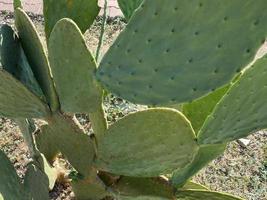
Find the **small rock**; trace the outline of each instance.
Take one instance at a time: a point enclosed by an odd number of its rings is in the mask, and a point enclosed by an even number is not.
[[[250,141],[249,139],[240,139],[237,141],[239,145],[245,148],[246,147],[249,145]]]

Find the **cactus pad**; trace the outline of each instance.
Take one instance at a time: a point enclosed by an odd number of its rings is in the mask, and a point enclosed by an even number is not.
[[[127,21],[129,21],[135,10],[140,6],[143,1],[144,0],[118,0],[118,3]]]
[[[82,34],[76,24],[71,19],[61,19],[55,26],[51,34],[49,41],[49,59],[51,64],[51,68],[57,91],[60,101],[61,110],[70,113],[86,113],[93,112],[100,106],[102,99],[102,91],[99,86],[97,86],[93,75],[96,69],[96,64],[94,59],[87,47],[82,35]]]
[[[108,90],[123,98],[135,103],[150,105],[182,103],[196,99],[226,84],[243,68],[253,59],[258,49],[265,40],[267,33],[267,13],[265,8],[266,0],[259,0],[256,5],[254,0],[248,0],[245,5],[243,0],[229,1],[216,1],[204,0],[200,1],[174,0],[146,0],[133,16],[126,28],[120,35],[104,57],[97,72],[98,79]]]
[[[14,118],[39,118],[48,116],[50,113],[48,106],[42,102],[39,98],[32,93],[20,82],[7,72],[0,68],[0,115],[5,117]]]
[[[29,62],[36,79],[38,82],[42,90],[45,95],[50,106],[52,111],[58,110],[58,99],[55,91],[54,84],[51,77],[49,64],[48,59],[46,53],[39,36],[33,24],[30,19],[25,12],[21,8],[17,8],[15,12],[16,18],[16,27],[18,31],[19,36],[21,40],[22,46],[25,52],[27,58]]]
[[[44,125],[41,129],[41,133],[36,137],[36,142],[39,150],[46,156],[49,161],[56,153],[61,152],[75,169],[84,176],[89,174],[90,170],[95,154],[94,146],[89,136],[85,135],[83,131],[70,119],[60,114],[52,116],[48,125]],[[48,150],[52,147],[52,151]],[[47,152],[49,153],[47,157]]]
[[[91,177],[83,180],[73,181],[72,180],[71,186],[72,184],[73,191],[75,194],[76,199],[80,199],[83,200],[84,199],[100,200],[104,199],[107,196],[111,196],[111,194],[108,190],[104,183],[96,176],[89,176]]]
[[[129,176],[150,177],[168,173],[177,168],[181,169],[192,161],[198,149],[198,145],[196,145],[195,136],[190,124],[182,114],[172,109],[151,109],[131,114],[113,124],[107,131],[106,135],[99,143],[96,164],[101,170],[117,174]]]
[[[24,183],[26,190],[31,194],[31,198],[29,199],[36,200],[49,200],[49,183],[48,178],[36,165],[32,164],[31,164],[29,165],[28,166],[27,171],[25,176]]]
[[[25,85],[26,87],[40,98],[45,101],[44,95],[43,94],[34,76],[30,66],[23,50],[19,42],[19,40],[16,34],[13,30],[9,25],[4,25],[0,27],[0,68],[2,65],[2,68],[11,74],[17,79]]]
[[[174,199],[173,188],[169,185],[168,181],[163,178],[144,178],[126,177],[122,177],[118,182],[117,184],[113,186],[113,188],[114,192],[118,194],[120,200],[123,199],[144,199],[142,200],[149,199],[157,199],[161,200],[166,199]]]
[[[0,181],[0,193],[3,197],[3,199],[8,200],[18,199],[22,200],[26,200],[30,199],[23,186],[20,180],[20,179],[16,173],[15,169],[12,164],[4,153],[0,150],[0,172],[1,176]]]
[[[190,190],[186,191],[182,191],[178,192],[176,196],[176,200],[243,200],[243,199],[226,194],[222,193],[215,192],[203,191],[193,190]]]
[[[82,32],[85,32],[93,22],[98,14],[99,12],[98,1],[96,0],[55,0],[57,1],[51,0],[43,0],[44,6],[45,29],[47,39],[48,39],[52,30],[54,26],[57,22],[58,21],[63,18],[70,18],[75,21],[76,24],[78,25]]]
[[[212,145],[202,146],[200,147],[198,152],[193,161],[187,166],[185,168],[174,171],[172,175],[171,181],[174,186],[179,187],[183,186],[190,178],[198,172],[210,162],[224,152],[226,144],[222,144],[220,145]]]
[[[267,81],[266,77],[267,73],[267,55],[257,61],[248,69],[244,73],[240,78],[230,89],[224,97],[215,108],[212,114],[208,118],[204,124],[203,128],[200,130],[199,139],[199,144],[208,144],[221,143],[234,140],[238,138],[244,137],[259,130],[267,128],[267,104],[265,98],[267,95]]]

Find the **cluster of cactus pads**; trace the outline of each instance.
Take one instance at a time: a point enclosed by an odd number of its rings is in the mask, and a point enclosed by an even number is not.
[[[28,165],[24,181],[20,180],[12,164],[4,153],[0,150],[0,199],[9,200],[47,200],[57,178],[57,171],[52,165],[56,156],[61,153],[75,169],[75,173],[70,176],[72,188],[78,200],[99,200],[103,199],[128,200],[236,200],[240,198],[225,194],[210,191],[205,187],[190,181],[191,177],[225,150],[227,143],[260,130],[267,128],[267,56],[254,60],[256,52],[264,42],[267,34],[266,0],[234,0],[213,0],[119,0],[119,4],[124,14],[128,24],[98,64],[85,43],[83,34],[92,24],[99,12],[97,0],[44,0],[44,9],[46,44],[43,44],[32,22],[24,11],[19,0],[14,0],[15,16],[15,29],[3,24],[0,31],[0,116],[15,119],[29,148],[31,161]],[[148,109],[133,113],[108,126],[102,106],[104,90],[136,104],[148,105]],[[88,135],[73,116],[78,113],[89,114],[94,134]],[[35,126],[36,119],[44,121],[39,127]]]

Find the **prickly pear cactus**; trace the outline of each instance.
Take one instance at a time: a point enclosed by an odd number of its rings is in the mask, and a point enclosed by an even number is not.
[[[180,169],[184,167],[192,161],[198,150],[198,146],[195,139],[195,135],[190,124],[181,113],[170,109],[150,109],[145,111],[141,111],[127,116],[111,126],[107,131],[106,136],[98,143],[98,157],[96,161],[96,167],[105,171],[120,175],[144,177],[154,177],[160,175],[169,173],[175,169]],[[155,159],[146,159],[149,157],[154,158]],[[169,148],[165,148],[167,144]],[[163,165],[160,163],[166,163]]]
[[[231,1],[141,0],[118,0],[128,24],[100,62],[91,52],[91,47],[86,45],[83,34],[94,21],[99,12],[97,0],[44,0],[44,9],[46,40],[45,45],[19,0],[14,0],[16,32],[8,25],[0,26],[0,116],[11,118],[18,124],[29,150],[31,160],[28,165],[24,181],[20,179],[8,158],[0,149],[0,200],[49,200],[49,191],[53,188],[58,177],[57,168],[53,165],[59,154],[70,163],[71,172],[64,171],[65,182],[70,182],[77,200],[102,200],[107,198],[115,200],[240,200],[240,198],[226,194],[209,191],[206,187],[189,180],[211,161],[224,152],[227,142],[246,136],[253,132],[267,128],[267,104],[264,97],[267,96],[267,55],[250,65],[258,49],[267,36],[267,14],[264,0]],[[129,114],[114,123],[108,125],[103,106],[103,90],[116,94],[125,100],[150,106],[149,108]],[[88,114],[93,129],[92,133],[84,130],[76,119],[78,113]],[[97,52],[101,50],[106,21],[104,16]]]
[[[58,21],[63,18],[69,18],[75,21],[76,23],[80,28],[82,32],[85,32],[93,22],[98,14],[99,12],[98,1],[96,0],[59,0],[55,1],[51,0],[43,0],[43,11],[45,19],[45,29],[47,40],[50,36],[50,34],[54,26],[57,22]]]
[[[143,104],[156,105],[182,103],[196,99],[226,84],[250,62],[252,61],[258,49],[264,41],[267,34],[267,15],[264,0],[258,1],[256,5],[253,0],[247,1],[245,5],[242,0],[234,1],[213,1],[207,0],[190,2],[186,0],[164,0],[146,0],[138,9],[123,32],[119,36],[102,60],[97,76],[105,88],[123,98],[136,103]]]
[[[118,0],[118,3],[127,21],[129,21],[133,14],[136,9],[140,6],[143,1],[144,0]]]

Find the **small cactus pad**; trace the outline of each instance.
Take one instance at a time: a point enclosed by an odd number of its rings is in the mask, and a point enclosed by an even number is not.
[[[193,161],[188,165],[185,168],[174,171],[172,175],[171,180],[172,184],[176,187],[181,187],[194,175],[198,172],[210,162],[218,156],[224,152],[226,144],[222,144],[220,145],[209,145],[200,147],[198,152]]]
[[[40,98],[45,101],[45,99],[39,85],[38,84],[34,76],[30,66],[23,50],[19,42],[19,40],[16,34],[13,30],[9,25],[4,25],[0,27],[0,68],[2,65],[2,68],[11,74],[26,86],[26,87]]]
[[[26,191],[31,194],[31,198],[29,199],[36,200],[49,200],[49,183],[47,175],[42,172],[36,165],[32,164],[28,165],[27,171],[25,176],[24,183]]]
[[[84,32],[88,29],[95,19],[99,12],[98,1],[96,0],[43,0],[44,7],[43,12],[44,10],[45,26],[45,30],[47,39],[48,39],[52,30],[54,26],[57,22],[58,21],[63,18],[70,18],[75,21],[81,30],[83,32]]]
[[[96,69],[96,64],[94,59],[87,47],[82,35],[77,25],[71,20],[66,18],[59,21],[55,26],[51,34],[49,41],[49,59],[51,64],[51,68],[57,91],[60,101],[61,110],[68,113],[86,113],[93,112],[100,106],[102,99],[102,91],[100,87],[96,85],[96,82],[93,75]]]
[[[229,88],[229,85],[228,85],[221,88],[200,99],[198,99],[190,103],[187,103],[182,106],[182,111],[184,115],[188,118],[192,125],[196,134],[198,134],[199,131],[203,125],[206,119],[212,112],[214,108],[219,101],[225,94]]]
[[[127,21],[129,21],[135,10],[140,6],[143,1],[144,0],[118,0],[118,3]]]
[[[173,189],[174,189],[168,182],[166,179],[158,177],[159,178],[144,178],[126,177],[122,177],[118,182],[117,184],[112,187],[112,188],[116,194],[117,193],[119,197],[118,200],[125,199],[134,199],[132,200],[138,199],[142,200],[149,199],[157,199],[161,200],[166,199],[174,199]]]
[[[39,118],[48,116],[50,113],[48,106],[42,102],[39,98],[32,93],[20,82],[7,72],[0,68],[0,116],[11,118]]]
[[[12,164],[4,153],[0,150],[0,172],[1,176],[0,181],[0,193],[3,197],[4,200],[14,200],[18,199],[23,200],[30,200],[29,195],[27,199],[27,194],[24,189],[23,185],[21,183],[20,179],[16,173],[15,169]]]
[[[22,46],[25,52],[27,58],[29,62],[36,79],[38,82],[43,92],[44,93],[51,108],[53,112],[58,109],[58,100],[50,73],[50,69],[46,53],[39,36],[33,24],[30,19],[25,12],[21,8],[17,8],[15,12],[16,18],[15,23],[16,21],[16,27],[18,31],[19,36],[21,40]]]
[[[194,133],[190,124],[180,112],[170,109],[156,108],[158,109],[150,109],[134,113],[127,116],[115,123],[107,130],[106,134],[98,144],[98,158],[96,161],[96,166],[105,171],[120,175],[146,177],[151,177],[172,172],[176,168],[180,169],[184,167],[192,161],[198,149],[196,142]]]
[[[186,191],[179,191],[176,196],[176,200],[243,200],[243,199],[226,194],[222,193],[214,192],[205,191],[193,190],[188,190]]]
[[[50,190],[52,190],[54,187],[57,177],[57,169],[52,167],[48,162],[43,154],[41,154],[41,156],[37,159],[38,163],[36,164],[41,170],[43,172],[47,175],[49,183],[49,185],[48,185]]]
[[[89,174],[93,159],[94,159],[95,153],[93,142],[91,141],[90,137],[85,134],[74,122],[74,121],[60,114],[56,114],[48,121],[49,125],[44,125],[41,129],[41,133],[36,137],[36,141],[38,148],[47,158],[50,161],[56,153],[61,152],[75,169],[84,176]],[[49,148],[52,148],[52,151],[49,151]],[[46,154],[48,151],[48,157]]]
[[[0,63],[4,69],[13,75],[15,75],[17,71],[17,65],[19,57],[20,49],[19,39],[18,38],[12,28],[8,25],[4,25],[0,26]]]
[[[104,57],[97,72],[97,77],[105,88],[123,98],[135,103],[150,105],[173,104],[191,101],[204,95],[226,84],[243,68],[253,59],[258,49],[266,38],[267,32],[267,23],[266,0],[259,0],[256,5],[254,0],[249,0],[244,4],[244,0],[226,1],[216,1],[204,0],[200,1],[176,0],[146,0],[136,11],[126,28],[120,35]]]
[[[212,114],[209,116],[199,134],[199,144],[207,144],[222,143],[244,137],[259,130],[267,128],[267,105],[265,97],[267,97],[267,54],[264,57],[256,61],[251,67],[247,69],[237,82],[233,85],[224,97],[215,108]]]

